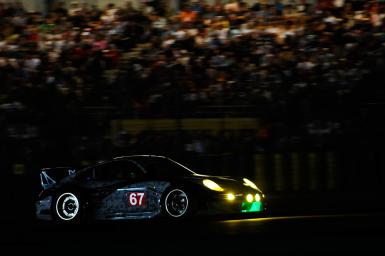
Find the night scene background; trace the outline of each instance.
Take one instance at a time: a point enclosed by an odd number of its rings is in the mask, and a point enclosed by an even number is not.
[[[40,191],[39,171],[44,167],[67,166],[79,168],[118,156],[136,154],[152,154],[165,155],[186,165],[199,173],[248,177],[261,187],[269,200],[269,216],[342,214],[343,224],[332,218],[338,229],[354,230],[359,226],[367,232],[346,236],[331,229],[331,235],[340,234],[341,243],[333,244],[343,250],[354,250],[346,245],[357,240],[364,241],[361,250],[379,250],[376,233],[384,234],[385,138],[385,1],[335,0],[284,0],[280,1],[256,0],[180,0],[116,1],[100,0],[68,1],[40,0],[22,1],[0,0],[0,158],[1,226],[11,234],[4,244],[28,244],[36,232],[44,234],[52,229],[34,224],[34,201]],[[239,241],[240,236],[254,242],[254,237],[275,237],[274,230],[296,229],[296,225],[284,223],[271,226],[240,226],[234,234],[215,241]],[[300,231],[319,230],[324,235],[322,226],[330,221],[323,219],[316,223],[298,220]],[[27,231],[16,233],[13,225],[6,226],[7,220],[23,224]],[[123,229],[103,226],[103,232],[125,234]],[[374,214],[357,221],[343,214]],[[225,224],[209,223],[210,229],[228,230]],[[267,243],[265,251],[275,253],[273,243]],[[286,250],[301,251],[301,247],[285,245]],[[309,246],[307,251],[318,252],[322,246]],[[186,224],[193,234],[199,234],[200,230]],[[328,242],[329,233],[320,239]],[[123,241],[117,240],[120,247],[124,247]],[[281,236],[279,241],[290,244]]]

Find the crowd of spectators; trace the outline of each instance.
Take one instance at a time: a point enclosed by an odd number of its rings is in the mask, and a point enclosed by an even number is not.
[[[178,13],[172,13],[162,1],[142,2],[140,8],[134,8],[129,0],[123,7],[109,4],[104,8],[74,2],[69,5],[60,2],[50,7],[46,15],[26,10],[20,3],[0,3],[0,111],[27,109],[40,115],[43,119],[66,120],[71,120],[72,115],[94,107],[98,109],[112,109],[113,114],[119,113],[128,118],[169,117],[195,117],[197,110],[209,106],[230,106],[248,105],[254,110],[253,114],[268,123],[307,125],[309,133],[316,131],[317,119],[338,120],[349,102],[355,97],[367,79],[384,70],[385,36],[385,5],[380,1],[316,1],[312,4],[305,1],[275,1],[268,3],[257,1],[253,4],[237,0],[227,2],[217,1],[211,4],[203,0],[183,3]]]
[[[259,4],[249,5],[245,2],[232,0],[224,5],[220,0],[211,5],[202,0],[186,4],[177,15],[168,15],[164,6],[148,4],[137,10],[128,2],[123,8],[110,4],[103,9],[74,2],[68,8],[60,2],[53,6],[47,15],[26,11],[21,4],[0,4],[0,101],[2,107],[21,105],[41,111],[60,106],[70,110],[85,106],[112,106],[129,115],[140,116],[167,116],[171,114],[190,115],[200,105],[237,105],[248,104],[258,107],[278,107],[283,110],[293,101],[307,102],[341,97],[350,94],[362,77],[376,67],[383,68],[384,40],[384,5],[378,1],[363,1],[361,5],[353,5],[347,1],[337,1],[337,6],[324,4],[332,1],[322,1],[317,5],[304,2],[283,5],[280,0],[273,4]],[[136,57],[129,57],[134,47],[139,53]],[[141,48],[135,48],[139,44]]]

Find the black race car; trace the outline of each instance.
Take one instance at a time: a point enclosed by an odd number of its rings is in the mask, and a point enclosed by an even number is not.
[[[197,214],[215,214],[261,212],[265,210],[264,196],[262,192],[253,182],[246,178],[241,178],[210,176],[198,174],[175,161],[163,156],[144,155],[120,157],[88,167],[78,171],[64,167],[43,169],[40,174],[41,182],[43,189],[36,203],[36,214],[38,219],[53,220],[60,222],[78,222],[86,219],[101,220],[136,219],[143,219],[161,216],[171,218],[181,218]]]

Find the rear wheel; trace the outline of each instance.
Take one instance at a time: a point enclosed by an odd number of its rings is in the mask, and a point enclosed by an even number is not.
[[[72,223],[77,222],[81,220],[82,210],[82,201],[78,193],[72,192],[61,192],[54,198],[52,206],[53,215],[55,218],[55,220],[61,223]]]
[[[167,217],[174,218],[181,218],[190,215],[191,211],[191,203],[190,198],[187,192],[181,189],[177,188],[173,188],[173,189],[168,190],[165,194],[162,204],[163,211],[165,216]]]

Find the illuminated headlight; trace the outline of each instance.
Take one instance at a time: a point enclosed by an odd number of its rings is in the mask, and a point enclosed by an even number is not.
[[[252,187],[253,188],[257,190],[258,190],[258,188],[255,183],[254,183],[248,179],[247,178],[243,178],[244,184],[246,186]]]
[[[255,195],[255,200],[256,202],[260,202],[261,200],[261,196],[258,194]]]
[[[231,201],[235,199],[235,195],[231,193],[228,193],[226,196],[227,200]]]
[[[252,194],[248,194],[246,197],[247,202],[252,202],[254,198]]]
[[[203,182],[204,186],[205,186],[210,189],[216,191],[220,192],[224,190],[223,188],[218,185],[218,184],[213,181],[209,179],[204,179]]]

